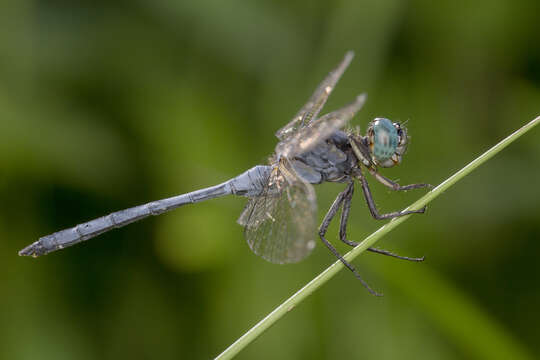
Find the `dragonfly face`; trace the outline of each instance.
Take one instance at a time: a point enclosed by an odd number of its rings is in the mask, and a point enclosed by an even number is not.
[[[406,130],[398,123],[392,123],[389,119],[383,118],[375,118],[370,124],[367,131],[367,141],[370,154],[374,163],[379,166],[387,168],[388,167],[392,167],[399,164],[406,149],[408,140]]]

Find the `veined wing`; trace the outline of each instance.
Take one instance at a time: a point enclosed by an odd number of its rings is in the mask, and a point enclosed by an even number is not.
[[[344,58],[337,68],[330,72],[317,88],[308,101],[288,124],[283,127],[276,132],[276,137],[281,140],[285,139],[295,133],[300,128],[310,123],[310,121],[316,117],[326,102],[330,94],[346,69],[348,67],[354,56],[354,52],[350,51],[346,53]]]
[[[245,227],[245,236],[249,246],[254,253],[273,263],[291,263],[300,261],[308,255],[315,246],[316,226],[316,212],[317,208],[315,192],[311,184],[305,182],[296,175],[287,159],[282,159],[272,172],[265,190],[261,196],[251,198],[237,222]]]
[[[366,98],[366,94],[362,94],[357,97],[355,101],[343,108],[327,114],[313,121],[309,125],[298,130],[296,133],[277,144],[275,151],[278,157],[293,158],[293,157],[313,149],[316,145],[330,137],[334,132],[345,126],[350,119],[362,108]]]

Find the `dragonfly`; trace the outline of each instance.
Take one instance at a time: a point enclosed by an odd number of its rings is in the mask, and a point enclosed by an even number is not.
[[[405,127],[386,118],[376,118],[369,123],[366,135],[362,136],[358,130],[342,130],[365,103],[366,95],[361,93],[348,105],[319,117],[321,111],[331,93],[354,57],[354,53],[349,50],[337,67],[326,76],[309,99],[288,124],[278,130],[275,134],[279,141],[267,165],[258,165],[231,179],[217,185],[118,211],[43,237],[20,251],[19,255],[36,257],[86,241],[112,229],[119,228],[147,217],[161,214],[182,206],[229,195],[243,196],[249,199],[237,222],[244,227],[244,234],[250,248],[255,254],[272,263],[295,263],[307,257],[315,247],[317,235],[327,248],[357,277],[370,293],[381,296],[365,282],[353,265],[348,262],[326,238],[327,228],[340,211],[339,240],[352,247],[359,244],[347,238],[347,227],[354,190],[355,180],[359,183],[369,210],[373,218],[381,220],[417,213],[424,213],[426,209],[380,213],[376,206],[364,172],[368,173],[381,183],[393,190],[400,191],[429,187],[422,183],[403,186],[381,175],[377,169],[392,167],[401,163],[409,140]],[[346,184],[345,189],[339,193],[325,216],[317,231],[317,205],[314,185],[325,182],[334,182]],[[372,247],[369,251],[411,261],[422,261],[424,257],[416,258],[401,256],[386,250]]]

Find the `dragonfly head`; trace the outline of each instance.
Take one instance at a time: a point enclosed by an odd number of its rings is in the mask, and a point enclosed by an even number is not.
[[[388,167],[392,167],[399,164],[407,147],[408,139],[406,131],[399,123],[392,123],[389,119],[383,118],[375,118],[369,125],[367,132],[367,143],[372,159],[376,165],[387,168]]]

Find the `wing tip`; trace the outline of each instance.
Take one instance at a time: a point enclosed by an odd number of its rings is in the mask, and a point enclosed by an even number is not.
[[[355,55],[354,51],[350,50],[348,51],[347,51],[342,61],[342,65],[339,67],[345,68],[349,66]]]
[[[360,93],[356,98],[355,103],[358,105],[356,106],[362,107],[366,101],[367,99],[367,93]]]

